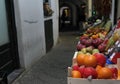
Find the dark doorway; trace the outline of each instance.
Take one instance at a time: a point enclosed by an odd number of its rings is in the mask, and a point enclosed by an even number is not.
[[[46,48],[46,52],[50,51],[53,46],[53,23],[51,18],[50,20],[46,20],[44,26],[45,24],[45,34]]]
[[[13,4],[13,0],[0,0],[0,17],[1,15],[0,20],[0,72],[6,73],[8,74],[12,72],[14,70],[18,68],[19,68],[19,61],[18,52],[17,48],[18,50],[17,43],[17,36],[15,26],[14,10],[13,7],[14,9]]]
[[[77,15],[78,9],[77,8],[79,3],[80,5],[80,2],[72,1],[74,0],[69,1],[65,0],[59,0],[59,16],[60,14],[59,19],[59,30],[60,32],[69,31],[78,31],[78,28],[79,30],[77,23],[78,25],[77,18],[78,20],[78,15],[77,17],[78,13]]]

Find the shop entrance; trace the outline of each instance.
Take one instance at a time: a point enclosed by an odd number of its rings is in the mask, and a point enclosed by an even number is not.
[[[10,73],[14,70],[19,67],[19,63],[17,51],[17,43],[16,36],[17,38],[16,33],[14,19],[13,5],[12,0],[0,0],[0,71],[1,73],[5,73],[9,74]]]

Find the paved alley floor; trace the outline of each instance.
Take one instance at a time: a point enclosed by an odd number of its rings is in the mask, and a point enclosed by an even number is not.
[[[11,84],[67,84],[67,67],[70,66],[71,66],[72,60],[72,58],[76,49],[76,45],[78,40],[79,35],[78,37],[75,32],[63,32],[59,34],[61,35],[60,36],[58,44],[54,47],[53,47],[51,51],[49,52],[33,65],[30,69],[26,71],[15,81]]]

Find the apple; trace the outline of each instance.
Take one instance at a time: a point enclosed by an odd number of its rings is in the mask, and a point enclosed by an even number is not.
[[[86,46],[80,43],[78,45],[77,43],[77,47],[76,45],[78,51],[82,50],[81,49],[86,47]]]
[[[88,39],[84,42],[86,46],[90,46],[92,43],[92,39]]]
[[[112,73],[112,78],[115,79],[117,79],[118,75],[118,69],[115,67],[111,67],[113,68],[110,68],[113,74]]]
[[[79,73],[80,71],[82,78],[84,75],[85,66],[80,66],[79,69]]]
[[[98,45],[98,40],[97,39],[93,39],[92,42],[92,43],[94,46],[95,47],[99,46]]]
[[[88,39],[89,38],[86,34],[85,36],[81,36],[80,39],[80,41],[84,39]]]
[[[88,46],[90,47],[86,47],[86,50],[91,53],[92,53],[93,47],[94,46]]]
[[[83,78],[89,78],[87,77],[92,76],[93,79],[96,79],[98,75],[96,70],[92,67],[86,67],[84,70]]]
[[[106,44],[103,43],[99,45],[98,48],[100,52],[104,52],[106,47]]]
[[[82,51],[78,51],[77,55],[82,54],[80,53],[84,54],[83,53]]]
[[[97,61],[97,64],[101,66],[105,66],[107,58],[106,60],[106,56],[105,58],[104,54],[100,53],[94,53],[96,54],[92,54],[96,57]]]
[[[92,44],[96,47],[97,47],[104,41],[102,39],[98,38],[92,40]]]
[[[80,42],[81,44],[86,45],[85,42],[86,44],[87,39],[81,39]]]
[[[97,49],[93,49],[92,52],[92,54],[99,53],[99,50]]]
[[[77,65],[73,65],[72,68],[74,70],[79,70],[79,66]]]
[[[88,52],[87,51],[86,55],[89,56],[92,54]]]
[[[82,48],[81,51],[82,52],[85,54],[87,52],[86,48]]]

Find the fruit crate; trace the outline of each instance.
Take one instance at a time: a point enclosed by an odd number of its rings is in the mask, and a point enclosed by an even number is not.
[[[91,79],[78,78],[72,78],[71,75],[72,68],[70,67],[68,67],[68,71],[67,84],[120,84],[120,80],[104,79],[95,79],[89,80]]]
[[[67,84],[120,84],[120,80],[114,79],[96,79],[82,78],[72,78],[71,75],[72,67],[68,67],[68,71]],[[77,63],[76,58],[78,52],[75,52],[72,60],[72,66],[76,64]],[[117,65],[118,66],[119,68],[120,70],[120,58]],[[116,66],[116,65],[112,65],[112,66]]]

